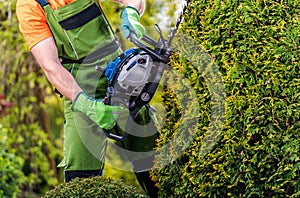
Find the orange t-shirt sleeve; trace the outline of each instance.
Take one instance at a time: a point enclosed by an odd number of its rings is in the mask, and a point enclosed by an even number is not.
[[[29,48],[32,48],[33,46],[47,38],[52,36],[52,34],[47,22],[44,10],[43,9],[39,4],[39,3],[34,0],[18,0],[16,8],[16,12],[19,23],[19,28],[24,37],[25,41]]]

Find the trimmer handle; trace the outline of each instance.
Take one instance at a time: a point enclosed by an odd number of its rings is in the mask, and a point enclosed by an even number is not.
[[[149,54],[152,58],[156,59],[161,62],[166,63],[167,63],[169,59],[169,55],[168,53],[164,54],[160,54],[160,53],[152,49],[148,46],[144,44],[144,43],[140,41],[135,33],[131,31],[129,37],[130,41],[136,45],[136,46]],[[157,49],[157,47],[161,47],[158,45],[162,45],[160,43],[154,40],[150,37],[146,35],[144,35],[141,39],[153,47]],[[166,53],[168,50],[169,49],[165,49]]]
[[[127,135],[126,131],[123,136],[116,135],[112,133],[108,130],[104,129],[102,129],[106,136],[111,139],[118,141],[122,141],[126,139]]]

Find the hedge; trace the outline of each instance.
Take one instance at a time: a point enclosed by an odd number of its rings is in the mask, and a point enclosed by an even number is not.
[[[76,178],[69,182],[60,184],[53,189],[47,192],[43,197],[46,198],[53,198],[57,197],[61,198],[78,197],[90,198],[101,197],[106,197],[110,198],[121,197],[140,198],[147,197],[143,192],[136,188],[132,186],[127,184],[120,180],[114,180],[99,176],[98,177],[86,178]]]
[[[166,77],[166,84],[164,92],[164,103],[167,114],[165,124],[158,142],[158,149],[167,144],[171,145],[155,159],[159,168],[153,171],[153,179],[158,181],[161,197],[300,197],[300,102],[300,0],[264,1],[247,0],[243,1],[231,0],[226,1],[214,0],[193,0],[188,8],[175,44],[176,53],[171,57],[170,65],[176,72],[181,74],[182,78],[172,74]],[[180,88],[192,91],[180,92]],[[194,114],[189,118],[189,112]]]

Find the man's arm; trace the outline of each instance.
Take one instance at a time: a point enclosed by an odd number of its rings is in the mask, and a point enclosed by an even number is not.
[[[57,47],[56,46],[53,37],[50,37],[40,42],[31,48],[31,51],[41,67],[50,83],[55,86],[58,91],[67,98],[74,101],[76,97],[82,90],[78,85],[73,77],[61,64],[58,57]]]
[[[114,125],[119,113],[123,109],[117,106],[113,106],[105,105],[101,100],[97,100],[86,95],[78,85],[73,77],[70,72],[65,69],[61,64],[58,57],[57,48],[54,41],[53,37],[50,37],[40,42],[31,48],[31,51],[37,60],[39,64],[42,68],[47,78],[50,82],[60,93],[73,102],[72,109],[74,111],[78,111],[84,113],[92,120],[96,123],[102,128],[107,129],[111,129]]]
[[[111,0],[117,2],[124,4],[124,6],[131,6],[135,8],[139,11],[139,12],[141,16],[144,12],[146,3],[146,0]]]

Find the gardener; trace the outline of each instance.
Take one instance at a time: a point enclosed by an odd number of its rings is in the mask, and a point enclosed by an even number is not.
[[[105,16],[100,6],[100,1],[95,0],[19,0],[17,4],[17,13],[20,29],[29,48],[43,70],[48,80],[64,98],[64,112],[65,116],[64,133],[64,160],[57,166],[64,167],[65,181],[67,182],[76,177],[87,177],[101,175],[103,171],[107,140],[101,129],[112,129],[115,125],[119,114],[122,109],[116,106],[109,106],[104,104],[101,99],[105,97],[107,84],[106,79],[99,71],[95,70],[95,66],[104,70],[107,63],[121,54],[121,49]],[[140,39],[144,33],[144,28],[139,21],[145,7],[145,0],[114,0],[125,5],[121,14],[122,22],[121,27],[125,37],[128,38],[130,30],[134,32]],[[155,197],[157,191],[148,174],[153,163],[149,163],[139,171],[135,171],[140,184],[151,197]],[[129,139],[125,144],[126,149],[137,152],[145,152],[149,148],[153,149],[156,135],[147,138],[147,144],[134,142]],[[142,114],[141,118],[147,118],[147,114]],[[136,163],[132,159],[133,167]]]

